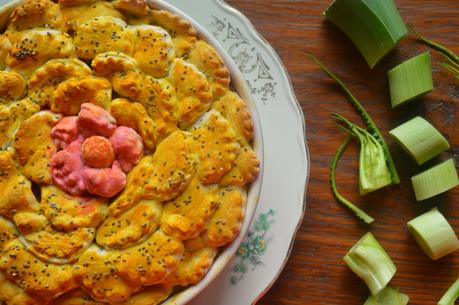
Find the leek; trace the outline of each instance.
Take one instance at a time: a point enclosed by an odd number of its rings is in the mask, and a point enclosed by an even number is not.
[[[459,181],[455,165],[453,159],[449,159],[411,178],[415,194],[417,201],[424,200],[430,198],[447,191],[455,187],[459,184]]]
[[[392,184],[396,184],[400,183],[399,176],[392,157],[388,147],[379,129],[376,125],[373,120],[365,109],[360,102],[344,84],[337,76],[333,73],[321,62],[311,54],[305,54],[310,58],[321,67],[321,68],[329,77],[333,79],[344,92],[347,96],[351,104],[358,113],[359,113],[367,127],[368,132],[380,143],[384,151],[385,159],[391,175],[391,180]]]
[[[384,57],[397,46],[398,42],[407,35],[407,29],[401,17],[393,0],[335,0],[331,5],[324,13],[325,17],[329,20],[344,32],[353,42],[365,59],[371,69]]]
[[[421,165],[445,151],[449,149],[449,143],[439,131],[426,120],[420,117],[416,117],[390,131],[389,133],[418,165]]]
[[[371,233],[367,233],[357,242],[345,256],[343,259],[347,266],[365,282],[373,295],[377,294],[386,287],[396,272],[396,268],[390,257]]]
[[[376,295],[371,295],[364,304],[365,305],[407,305],[409,301],[409,297],[405,294],[402,293],[397,290],[390,287],[387,287],[382,290]]]
[[[431,61],[430,52],[425,52],[408,60],[388,71],[389,83],[391,98],[392,108],[398,107],[404,104],[430,92],[433,90],[433,85]]]
[[[437,208],[433,208],[432,210],[408,222],[408,228],[419,245],[428,256],[434,260],[436,260],[450,254],[459,248],[459,241],[453,229],[444,216],[439,212]]]
[[[447,291],[443,296],[438,303],[438,305],[454,305],[459,297],[459,278]]]

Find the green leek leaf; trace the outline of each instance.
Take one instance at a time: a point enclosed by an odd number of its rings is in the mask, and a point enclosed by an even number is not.
[[[357,242],[345,256],[343,259],[349,268],[361,278],[367,285],[373,295],[377,294],[386,287],[396,272],[396,268],[390,257],[371,233],[367,233]]]
[[[376,295],[371,295],[364,304],[365,305],[407,305],[409,301],[409,297],[405,294],[402,293],[397,290],[390,287],[387,287],[382,290]]]
[[[384,57],[397,46],[398,42],[407,35],[407,29],[401,17],[393,0],[335,0],[331,5],[324,13],[327,18],[344,32],[353,42],[367,61],[368,65],[372,68]]]
[[[455,305],[456,301],[459,297],[459,278],[448,290],[443,296],[438,303],[438,305]]]

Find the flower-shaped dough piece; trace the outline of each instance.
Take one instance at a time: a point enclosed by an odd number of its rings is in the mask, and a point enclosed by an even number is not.
[[[152,236],[142,243],[133,247],[119,251],[119,255],[117,259],[118,265],[118,272],[120,276],[133,283],[149,286],[160,283],[172,273],[177,267],[180,261],[184,251],[184,247],[182,243],[173,237],[167,235],[160,231],[156,231]]]
[[[0,100],[15,100],[20,98],[24,95],[26,87],[25,81],[20,74],[10,71],[0,71]]]
[[[39,211],[20,211],[15,213],[13,217],[13,221],[22,235],[26,235],[49,228],[49,222],[44,214]]]
[[[75,289],[75,290],[68,292],[56,299],[50,304],[53,305],[106,305],[106,303],[95,301],[91,298],[89,294],[80,289]]]
[[[88,137],[95,135],[99,135],[105,137],[110,137],[116,129],[116,120],[112,117],[108,111],[91,103],[86,103],[81,105],[78,115],[78,120],[77,122],[79,131],[83,136]]]
[[[124,189],[124,187],[126,184],[126,176],[120,166],[118,161],[114,161],[112,167],[108,168],[98,168],[84,167],[82,174],[88,192],[94,195],[100,196],[108,198],[114,196]]]
[[[82,104],[89,103],[108,109],[110,104],[112,91],[110,82],[105,78],[89,76],[91,77],[77,78],[72,78],[60,83],[57,87],[51,103],[51,110],[57,113],[61,113],[65,115],[75,115],[79,113]]]
[[[33,29],[23,33],[13,45],[8,54],[6,60],[6,65],[13,70],[17,71],[25,75],[29,75],[30,73],[50,59],[61,58],[65,58],[73,56],[75,51],[72,38],[66,33],[55,30],[37,29]]]
[[[172,65],[169,77],[170,82],[176,89],[178,101],[177,117],[178,117],[180,127],[184,128],[190,125],[196,121],[210,108],[212,101],[212,94],[208,80],[203,73],[198,70],[195,66],[180,59],[176,59]]]
[[[149,200],[143,200],[129,210],[118,216],[113,216],[106,219],[97,230],[96,240],[99,245],[109,248],[125,248],[130,246],[134,243],[137,243],[143,239],[147,238],[150,233],[155,231],[159,226],[162,209],[162,205],[157,202]]]
[[[205,275],[212,264],[216,255],[217,255],[217,250],[212,248],[206,248],[196,251],[191,251],[186,249],[184,253],[181,261],[174,273],[165,280],[165,284],[173,286],[183,286],[183,287],[195,284],[199,282]]]
[[[157,148],[147,172],[147,176],[145,180],[143,197],[160,201],[167,201],[176,197],[184,191],[191,179],[195,171],[196,156],[194,150],[192,137],[189,133],[181,131],[176,131],[164,140]]]
[[[53,180],[55,185],[69,193],[76,196],[86,194],[86,186],[83,179],[83,162],[80,156],[80,153],[82,141],[73,141],[65,150],[62,150],[53,155],[51,161],[51,168]]]
[[[110,142],[119,163],[124,172],[129,172],[132,168],[134,166],[139,163],[143,155],[143,149],[142,138],[137,134],[135,130],[129,127],[123,126],[119,126],[115,131],[110,138]]]
[[[7,243],[16,238],[19,237],[19,233],[17,229],[13,223],[7,219],[1,216],[0,217],[0,252],[1,252],[3,248]]]
[[[161,224],[161,229],[168,234],[175,236],[182,240],[194,239],[199,236],[204,229],[207,222],[213,213],[217,205],[217,200],[216,193],[218,188],[214,186],[203,186],[196,177],[190,183],[185,191],[179,196],[164,206]]]
[[[51,134],[58,149],[64,149],[68,147],[71,143],[77,139],[78,135],[78,128],[77,124],[78,118],[77,116],[67,116],[69,117],[64,117],[60,120],[58,124],[53,127]]]
[[[196,142],[196,149],[199,158],[198,169],[198,173],[199,177],[204,184],[209,184],[218,182],[222,176],[229,172],[240,151],[240,147],[236,140],[236,136],[229,122],[218,112],[211,110],[204,116],[192,130],[193,137]]]
[[[95,235],[95,228],[81,228],[67,232],[62,232],[55,230],[50,224],[46,229],[21,236],[20,239],[23,245],[32,253],[44,261],[49,263],[62,264],[68,264],[76,261],[83,251],[91,245]]]
[[[45,263],[26,250],[26,249],[18,239],[16,239],[8,244],[5,248],[0,257],[0,270],[3,271],[8,279],[29,293],[45,300],[51,299],[59,295],[76,288],[76,284],[73,277],[73,266],[69,265],[57,265],[49,263]]]
[[[87,249],[75,264],[74,269],[75,278],[78,284],[85,290],[90,293],[95,300],[113,303],[119,303],[128,299],[130,295],[139,289],[141,286],[135,283],[126,281],[116,274],[116,269],[123,263],[118,259],[119,255],[117,251],[107,251],[94,244]]]
[[[167,298],[172,292],[172,287],[161,285],[156,285],[154,286],[150,286],[145,288],[141,291],[131,296],[123,305],[158,305],[162,302],[167,299]]]
[[[216,248],[224,246],[233,241],[239,233],[241,228],[244,217],[246,198],[245,192],[238,188],[226,187],[219,190],[218,199],[218,208],[206,226],[206,230],[204,237],[205,242],[211,247]]]
[[[6,65],[6,58],[8,54],[10,49],[12,48],[12,44],[10,40],[8,39],[6,35],[0,35],[0,69],[5,69]]]
[[[144,72],[158,78],[164,77],[168,74],[169,68],[175,56],[175,52],[173,48],[173,43],[169,33],[162,28],[150,25],[140,25],[136,26],[131,26],[130,29],[132,31],[135,38],[135,49],[133,57],[135,58]]]
[[[42,188],[41,201],[40,205],[41,209],[53,226],[59,230],[67,231],[85,227],[98,227],[104,220],[108,212],[107,200],[99,197],[80,197],[68,195],[67,193],[54,186],[47,186]]]
[[[220,98],[223,94],[229,90],[230,78],[230,73],[220,56],[214,48],[207,43],[201,40],[195,43],[195,47],[189,52],[188,61],[193,64],[208,77],[214,100]]]
[[[225,185],[234,186],[243,186],[255,180],[259,173],[260,169],[260,160],[258,160],[256,154],[251,147],[247,145],[243,147],[231,169],[219,182],[220,185],[227,186]]]
[[[83,62],[74,58],[69,59],[54,59],[50,60],[36,70],[31,76],[27,85],[29,98],[35,103],[43,107],[49,107],[54,96],[57,86],[62,82],[70,78],[76,78],[87,77],[92,73],[90,68]]]
[[[0,196],[0,214],[11,219],[16,211],[36,211],[39,209],[37,201],[31,189],[31,184],[29,180],[21,174],[18,167],[9,151],[0,151],[0,188],[2,191],[2,196]]]
[[[27,98],[20,101],[11,103],[8,105],[0,105],[0,116],[3,120],[0,120],[0,148],[4,150],[10,146],[14,135],[17,129],[22,122],[36,113],[40,111],[40,107],[32,102]]]
[[[109,16],[103,16],[99,17],[96,17],[86,22],[81,24],[76,28],[74,36],[75,46],[77,57],[88,60],[92,59],[98,54],[110,51],[117,51],[128,54],[132,54],[134,47],[133,38],[127,27],[127,25],[123,20]]]
[[[123,15],[119,11],[115,9],[112,2],[105,1],[83,0],[60,0],[61,7],[60,8],[63,19],[68,27],[72,30],[77,29],[79,25],[89,21],[94,18],[104,16],[109,16],[114,17],[120,19],[124,19]]]
[[[15,136],[13,145],[16,151],[21,168],[24,175],[33,181],[39,184],[52,184],[51,168],[50,166],[51,158],[56,152],[56,147],[51,136],[51,131],[61,118],[61,116],[48,111],[42,111],[34,115],[22,122]]]
[[[17,286],[7,279],[4,273],[0,272],[0,302],[4,302],[9,305],[46,305],[47,303],[42,300],[38,299],[34,296],[32,296],[26,293],[25,290]]]

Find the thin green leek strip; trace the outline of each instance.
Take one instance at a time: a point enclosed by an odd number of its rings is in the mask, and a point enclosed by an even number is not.
[[[331,114],[339,124],[340,127],[351,135],[360,143],[359,174],[359,184],[360,194],[363,195],[382,188],[391,184],[391,177],[389,169],[387,165],[382,145],[366,130],[352,123],[339,114]]]
[[[336,185],[335,176],[336,169],[338,162],[351,138],[352,137],[348,136],[343,144],[341,144],[332,160],[330,171],[330,186],[335,197],[339,202],[354,212],[356,216],[363,220],[365,223],[370,224],[374,222],[374,218],[373,218],[366,213],[351,202],[342,196],[339,192]]]
[[[343,91],[349,99],[350,103],[359,114],[366,125],[367,129],[376,140],[382,145],[384,152],[388,168],[389,168],[391,175],[392,184],[400,184],[400,179],[391,154],[387,144],[384,139],[379,129],[376,125],[373,120],[365,109],[360,102],[344,84],[337,76],[333,73],[320,61],[314,56],[310,54],[306,54],[307,56],[320,66],[323,71],[332,79],[334,80]]]
[[[459,56],[446,47],[434,41],[427,38],[419,33],[414,27],[410,26],[411,30],[415,33],[419,40],[433,48],[437,50],[444,55],[453,62],[457,64],[459,64]]]
[[[419,245],[428,256],[434,260],[437,260],[456,251],[459,247],[459,241],[453,229],[444,216],[439,212],[437,208],[433,208],[432,210],[408,222],[408,228]]]
[[[455,305],[456,301],[459,297],[459,278],[447,291],[442,297],[438,303],[438,305]]]
[[[398,43],[407,33],[407,29],[401,17],[393,0],[355,0],[351,1],[345,0],[335,0],[331,5],[324,13],[326,17],[350,38],[361,53],[371,68],[372,68],[391,51],[396,47]]]
[[[447,191],[459,185],[459,180],[456,169],[453,159],[449,159],[411,178],[415,194],[417,201],[421,201],[435,196]]]
[[[454,76],[458,79],[459,79],[459,64],[453,61],[448,57],[444,55],[443,56],[449,61],[445,63],[441,63],[442,67],[443,67],[447,70]]]
[[[389,133],[393,138],[419,166],[445,151],[449,149],[450,145],[443,135],[432,125],[426,120],[419,116],[412,119],[392,130]]]
[[[396,267],[388,254],[371,233],[367,233],[357,242],[345,256],[343,259],[349,268],[365,282],[373,295],[377,294],[386,287],[396,272]]]
[[[371,295],[364,304],[365,305],[407,305],[409,301],[409,299],[408,295],[402,293],[396,289],[394,289],[390,287],[387,287],[382,290],[376,295]]]
[[[433,90],[433,85],[431,61],[430,52],[425,52],[408,60],[388,71],[388,74],[392,108],[398,107],[423,95],[427,94]]]

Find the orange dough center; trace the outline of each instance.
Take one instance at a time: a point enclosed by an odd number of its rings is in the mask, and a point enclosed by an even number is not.
[[[107,138],[100,136],[91,136],[84,141],[81,148],[81,157],[84,163],[89,166],[95,168],[106,168],[111,166],[115,158],[114,150],[110,142]]]

